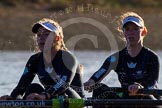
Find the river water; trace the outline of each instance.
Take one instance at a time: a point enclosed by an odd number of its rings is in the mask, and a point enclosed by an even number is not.
[[[0,75],[0,96],[8,94],[9,95],[18,82],[22,74],[26,63],[29,58],[33,53],[29,51],[7,51],[0,51],[0,70],[1,68]],[[94,52],[90,51],[74,51],[73,53],[75,54],[79,62],[84,65],[84,74],[83,78],[84,82],[88,80],[91,75],[101,66],[104,61],[110,54],[110,52],[104,51],[98,51]],[[110,86],[115,87],[119,87],[120,85],[117,79],[117,77],[116,73],[112,71],[106,78],[104,78],[102,82],[103,82]],[[159,88],[161,88],[162,90],[162,69],[161,71],[162,63],[160,66],[159,86]],[[161,62],[162,56],[162,51],[156,51],[158,54],[160,58],[160,62]],[[91,93],[85,92],[87,98],[91,96]],[[33,82],[38,82],[38,78],[36,77]]]

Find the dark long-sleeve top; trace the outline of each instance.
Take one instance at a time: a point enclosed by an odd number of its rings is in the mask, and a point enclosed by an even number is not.
[[[159,75],[159,59],[156,53],[151,50],[147,48],[143,47],[140,52],[136,57],[131,57],[128,53],[126,48],[123,49],[118,52],[115,53],[108,57],[98,71],[95,72],[90,79],[92,79],[96,82],[100,82],[111,70],[113,70],[117,73],[118,77],[119,82],[120,80],[121,85],[123,88],[127,88],[130,84],[138,83],[145,87],[146,88],[150,89],[153,88],[157,88],[158,79]]]
[[[36,75],[38,75],[38,77],[42,85],[44,86],[45,90],[53,96],[61,94],[65,92],[66,92],[67,89],[72,89],[78,93],[82,98],[83,96],[83,89],[82,76],[79,67],[79,65],[75,57],[69,52],[60,50],[61,51],[58,51],[55,57],[52,61],[52,65],[54,70],[59,78],[60,79],[54,80],[53,77],[55,78],[55,76],[51,76],[56,74],[50,74],[50,69],[53,69],[49,67],[46,68],[43,56],[43,52],[40,52],[31,56],[26,65],[24,71],[23,75],[22,75],[18,84],[14,90],[12,91],[11,96],[15,98],[19,95],[23,95],[26,89],[31,83]]]

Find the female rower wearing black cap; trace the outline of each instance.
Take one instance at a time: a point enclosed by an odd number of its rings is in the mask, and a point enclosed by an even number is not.
[[[159,74],[159,59],[156,53],[143,45],[144,38],[146,37],[147,31],[144,21],[139,15],[133,12],[128,12],[122,15],[121,16],[121,22],[122,22],[121,26],[121,30],[123,34],[126,41],[126,45],[125,48],[115,53],[108,57],[98,71],[97,71],[92,75],[88,81],[84,83],[85,90],[90,91],[92,91],[92,86],[93,88],[93,97],[96,98],[126,98],[139,99],[144,98],[151,99],[155,99],[152,95],[147,96],[143,95],[142,96],[137,95],[138,90],[142,88],[151,89],[156,89],[157,87],[158,80]],[[93,86],[96,85],[108,74],[111,70],[113,70],[117,73],[118,77],[120,83],[122,88],[126,89],[129,92],[127,92],[123,95],[119,95],[114,92],[106,95],[104,94],[106,89],[101,88],[108,86],[106,85],[99,84],[99,85],[95,87]]]
[[[36,39],[40,52],[37,53],[31,56],[27,63],[25,67],[24,72],[18,84],[14,90],[12,92],[10,96],[7,95],[0,97],[1,100],[13,99],[17,99],[18,97],[23,96],[23,99],[32,100],[42,100],[54,98],[60,96],[67,96],[70,98],[79,98],[84,97],[83,90],[82,76],[80,70],[80,66],[77,61],[76,59],[65,46],[63,39],[63,32],[61,26],[56,22],[50,19],[46,18],[45,18],[33,24],[32,32],[36,34]],[[36,75],[38,75],[38,77],[43,87],[39,84],[34,83],[31,83]]]

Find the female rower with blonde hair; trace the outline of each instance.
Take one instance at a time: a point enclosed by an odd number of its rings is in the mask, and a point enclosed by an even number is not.
[[[119,28],[121,28],[121,32],[123,35],[126,42],[125,46],[122,50],[118,51],[107,58],[99,70],[96,71],[84,85],[85,86],[85,90],[91,91],[93,86],[96,84],[100,83],[103,78],[112,70],[113,70],[117,73],[118,77],[120,83],[122,88],[125,90],[122,95],[115,92],[107,93],[106,97],[103,95],[106,89],[107,85],[98,84],[102,87],[95,88],[94,86],[93,91],[93,97],[96,98],[106,98],[111,99],[109,98],[118,99],[155,99],[154,96],[150,95],[138,95],[138,90],[142,88],[149,89],[156,89],[157,87],[158,80],[159,74],[159,60],[158,56],[155,52],[144,46],[143,41],[147,34],[147,30],[143,19],[137,13],[131,12],[126,12],[120,16],[121,24]],[[152,108],[156,106],[151,106]],[[131,107],[135,107],[137,106],[133,106]],[[122,107],[124,106],[119,106]]]
[[[14,90],[12,92],[10,96],[6,95],[1,97],[0,99],[2,100],[11,99],[16,99],[21,96],[23,96],[23,99],[32,100],[40,100],[51,99],[60,96],[67,96],[70,98],[79,98],[84,97],[83,91],[82,76],[79,68],[79,64],[76,59],[65,46],[63,38],[64,38],[62,28],[58,23],[52,20],[47,18],[44,18],[34,24],[32,28],[32,32],[36,35],[36,40],[38,47],[40,51],[30,57],[25,67],[24,72],[18,84]],[[34,83],[35,84],[31,83],[36,75],[38,75],[39,80],[42,85]]]

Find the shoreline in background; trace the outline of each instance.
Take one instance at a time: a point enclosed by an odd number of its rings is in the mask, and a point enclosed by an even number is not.
[[[44,17],[48,17],[56,19],[60,23],[61,23],[70,19],[81,17],[88,18],[102,24],[107,27],[107,28],[113,35],[119,49],[124,46],[124,42],[120,38],[119,34],[116,29],[116,22],[119,15],[124,12],[129,11],[133,11],[139,13],[144,19],[146,25],[148,29],[148,37],[146,37],[144,44],[150,48],[154,50],[158,50],[162,49],[162,41],[161,43],[162,38],[161,34],[162,22],[162,13],[161,8],[153,5],[157,5],[153,1],[149,1],[150,4],[145,4],[145,2],[140,2],[141,7],[135,6],[130,4],[134,1],[131,0],[127,3],[123,2],[119,3],[114,1],[112,2],[112,6],[107,1],[107,4],[102,5],[96,1],[95,3],[90,5],[80,0],[76,3],[72,1],[71,2],[63,2],[65,0],[61,0],[62,2],[60,5],[58,3],[49,5],[48,2],[52,0],[49,0],[46,4],[41,0],[43,3],[36,3],[30,4],[31,1],[29,0],[29,2],[23,6],[23,2],[21,3],[17,2],[13,3],[9,1],[3,0],[8,3],[12,6],[0,5],[0,22],[1,26],[0,33],[1,33],[0,40],[0,50],[29,50],[27,49],[34,50],[34,42],[32,36],[34,35],[31,31],[31,27],[34,22]],[[79,36],[85,33],[85,37],[89,37],[91,35],[97,38],[98,47],[95,47],[92,41],[88,38],[83,38],[78,41],[75,46],[76,51],[77,50],[110,50],[110,44],[111,40],[108,40],[99,28],[98,29],[96,24],[95,28],[92,24],[86,23],[76,23],[68,26],[64,28],[65,42],[66,43],[72,38],[78,35]],[[71,41],[71,45],[67,46],[70,50],[73,44]],[[161,5],[160,2],[159,2],[158,6]],[[72,5],[68,5],[71,3],[72,2]]]

